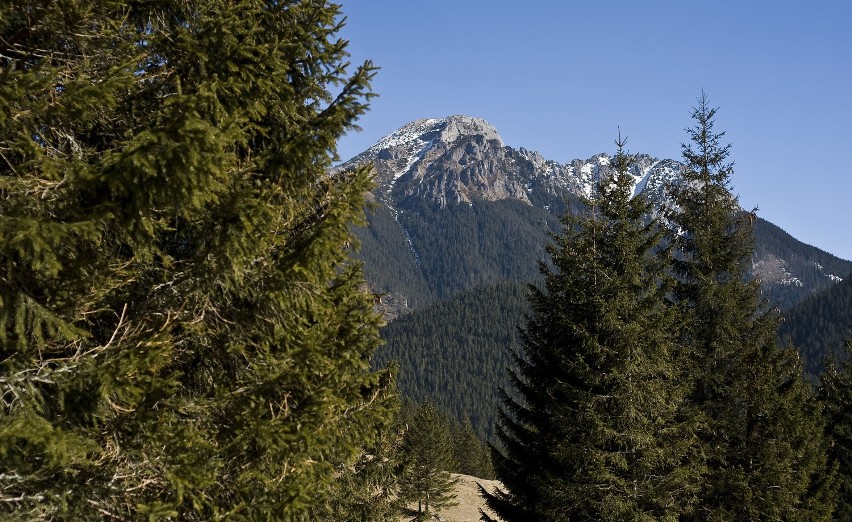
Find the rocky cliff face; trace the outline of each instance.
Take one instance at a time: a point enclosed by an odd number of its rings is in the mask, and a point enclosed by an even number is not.
[[[343,169],[370,162],[375,166],[379,187],[376,194],[379,199],[391,204],[398,204],[411,197],[428,199],[442,207],[455,203],[470,203],[476,200],[496,201],[514,199],[530,204],[536,199],[532,193],[542,193],[550,197],[589,195],[597,179],[609,170],[610,158],[604,153],[585,160],[574,160],[566,164],[546,159],[536,151],[506,146],[496,129],[484,120],[467,116],[451,116],[446,118],[417,120],[388,135],[366,151],[337,167]],[[664,184],[676,177],[681,165],[673,160],[659,160],[642,154],[631,169],[635,182],[635,192],[645,192],[653,200],[664,197]]]

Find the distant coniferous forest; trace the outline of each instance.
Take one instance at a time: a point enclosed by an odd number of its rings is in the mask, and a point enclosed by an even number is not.
[[[499,406],[499,390],[509,386],[507,369],[512,364],[511,349],[518,347],[518,330],[528,309],[526,285],[518,283],[506,283],[499,285],[478,287],[461,293],[449,300],[435,303],[417,311],[400,317],[383,328],[382,335],[387,343],[377,350],[373,363],[382,368],[395,359],[400,365],[398,385],[402,394],[417,401],[430,400],[460,421],[469,417],[478,435],[484,440],[492,438]]]
[[[801,351],[808,373],[814,378],[824,370],[824,362],[828,356],[840,361],[846,358],[843,341],[852,338],[852,272],[838,284],[810,297],[784,313],[785,319],[779,330],[782,340],[788,340]]]

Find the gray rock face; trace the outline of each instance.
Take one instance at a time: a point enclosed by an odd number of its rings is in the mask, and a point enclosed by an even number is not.
[[[512,197],[525,199],[524,191],[518,184],[506,178],[502,158],[505,154],[503,141],[496,129],[483,119],[466,116],[452,116],[442,119],[423,119],[413,121],[381,139],[376,145],[337,168],[344,169],[365,163],[374,164],[379,185],[376,198],[389,202],[410,197],[425,197],[436,202],[443,207],[450,203],[469,202],[475,199],[497,200]]]

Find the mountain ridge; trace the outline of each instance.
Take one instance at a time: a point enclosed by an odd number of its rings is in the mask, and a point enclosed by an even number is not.
[[[337,166],[334,170],[345,170],[364,163],[375,164],[378,187],[375,193],[380,200],[396,204],[410,196],[428,197],[441,206],[451,203],[471,203],[477,199],[494,201],[511,198],[533,205],[532,191],[544,191],[551,196],[559,197],[569,193],[575,196],[589,196],[596,180],[608,170],[611,157],[603,151],[587,159],[577,159],[564,163],[546,159],[540,152],[522,147],[516,148],[505,145],[497,130],[484,119],[469,116],[456,115],[443,118],[427,118],[415,120],[386,135],[368,149]],[[646,154],[638,154],[630,171],[634,179],[634,192],[646,192],[652,201],[659,201],[664,195],[665,183],[675,178],[682,165],[674,160],[655,158]]]
[[[536,261],[542,257],[548,233],[558,230],[561,215],[591,193],[596,181],[609,171],[611,156],[604,152],[563,163],[548,159],[534,149],[507,147],[496,128],[481,118],[457,115],[443,118],[425,118],[409,122],[354,157],[334,167],[336,173],[366,163],[374,165],[377,186],[371,195],[377,205],[367,230],[356,231],[363,244],[361,255],[372,289],[389,293],[390,300],[400,304],[398,312],[417,307],[435,299],[443,299],[472,286],[508,280],[527,280],[535,274]],[[852,270],[852,263],[801,242],[760,218],[755,221],[756,251],[751,275],[763,280],[765,295],[775,304],[787,309],[811,294],[837,283]],[[644,193],[658,210],[667,198],[667,187],[677,182],[684,165],[677,160],[636,153],[631,169],[634,193]]]

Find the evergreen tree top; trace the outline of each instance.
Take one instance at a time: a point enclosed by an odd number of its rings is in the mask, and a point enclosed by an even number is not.
[[[687,167],[684,173],[684,181],[699,181],[705,184],[713,184],[728,189],[733,168],[733,162],[727,162],[731,147],[730,143],[721,145],[726,132],[714,133],[715,117],[719,108],[710,107],[708,95],[703,90],[697,104],[693,109],[691,116],[695,122],[694,126],[686,129],[690,141],[681,144],[682,154]]]

